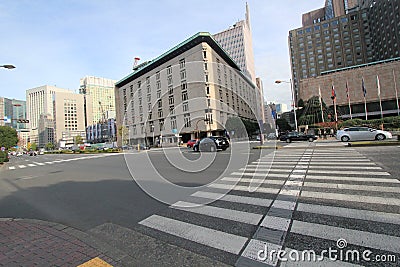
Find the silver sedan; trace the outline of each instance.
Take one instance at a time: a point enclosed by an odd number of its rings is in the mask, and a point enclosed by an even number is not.
[[[337,131],[336,138],[336,139],[340,140],[344,142],[352,141],[365,140],[383,140],[392,138],[392,134],[389,132],[366,127],[350,127],[342,130]]]

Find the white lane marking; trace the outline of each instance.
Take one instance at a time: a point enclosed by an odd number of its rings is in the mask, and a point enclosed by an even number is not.
[[[279,180],[261,179],[244,178],[236,177],[238,178],[230,177],[225,177],[220,180],[225,181],[236,182],[249,183],[253,183],[268,184],[272,184],[283,185],[285,182],[285,180]]]
[[[253,225],[257,225],[260,221],[263,215],[258,214],[240,211],[222,208],[211,206],[203,205],[199,205],[199,204],[181,201],[179,201],[169,207],[193,213],[201,214],[212,217],[220,218],[224,219]]]
[[[294,220],[290,232],[304,235],[336,241],[340,238],[345,239],[349,244],[358,245],[364,247],[370,247],[375,249],[397,253],[400,251],[400,237],[386,235],[356,230],[337,227],[306,222]]]
[[[244,186],[237,186],[226,184],[220,184],[214,183],[207,186],[209,187],[223,189],[228,189],[240,191],[251,192],[251,189],[254,187]],[[258,187],[256,191],[257,192],[264,193],[277,194],[279,191],[279,189],[270,188],[262,187]]]
[[[312,166],[327,165],[327,166],[331,165],[335,165],[335,166],[339,167],[340,164],[340,167],[348,165],[355,166],[371,166],[371,165],[375,166],[377,165],[373,162],[342,162],[338,164],[337,162],[321,162],[311,161],[310,164]]]
[[[309,166],[309,169],[353,169],[360,170],[358,169],[369,170],[382,170],[382,168],[378,166],[343,166],[316,166],[313,165]]]
[[[9,166],[8,168],[9,170],[13,170],[16,169],[15,166]]]
[[[28,164],[29,167],[36,167],[38,165],[32,164]]]
[[[345,170],[341,171],[342,170],[309,170],[308,173],[313,174],[340,174],[347,175],[345,174],[366,175],[378,175],[387,176],[391,175],[387,172],[381,172],[375,171],[377,172],[363,171],[354,171],[348,170],[350,171]]]
[[[234,172],[229,175],[238,175],[243,176],[241,175],[257,176],[261,176],[265,177],[267,174],[267,173],[261,173],[245,172]],[[286,178],[290,175],[288,174],[272,174],[268,173],[268,176],[269,177],[284,178]]]
[[[347,163],[354,162],[370,162],[372,161],[366,158],[362,159],[363,158],[357,159],[352,158],[342,159],[337,159],[333,158],[327,159],[325,157],[323,158],[312,158],[311,161],[312,163],[317,162],[349,162]]]
[[[225,251],[234,254],[238,254],[246,242],[247,238],[200,226],[156,215],[153,215],[139,222],[139,224],[182,238],[198,243]]]
[[[394,187],[376,186],[362,185],[346,184],[326,183],[309,182],[305,182],[304,185],[306,187],[328,188],[333,189],[344,189],[353,190],[366,191],[385,192],[396,193],[400,193],[400,187]]]
[[[366,182],[385,183],[400,183],[400,181],[396,179],[392,178],[388,179],[384,178],[373,178],[353,177],[333,176],[313,175],[307,175],[306,179],[315,180],[328,180],[343,181]]]
[[[312,198],[316,198],[332,200],[355,202],[364,203],[374,204],[391,205],[400,206],[400,199],[396,198],[379,197],[351,194],[340,194],[336,193],[318,192],[314,192],[302,190],[301,197]]]
[[[42,166],[46,164],[38,162],[33,162],[34,164]]]
[[[345,208],[333,206],[316,205],[303,203],[299,203],[296,210],[298,211],[311,213],[328,215],[340,217],[371,221],[394,224],[400,225],[400,214],[392,213],[379,212],[375,211],[364,210]]]
[[[275,200],[273,203],[272,207],[275,208],[290,210],[294,210],[296,205],[296,202],[288,201]]]
[[[26,166],[24,165],[20,165],[17,167],[22,168],[26,168]]]
[[[224,194],[209,192],[202,191],[198,191],[191,195],[192,196],[210,199],[215,200],[221,200],[231,202],[247,204],[261,206],[267,207],[271,205],[272,201],[271,199],[258,198],[241,196],[229,194]]]
[[[269,216],[267,215],[263,220],[261,224],[261,226],[266,227],[272,229],[283,231],[287,231],[289,227],[291,220],[292,219],[280,218],[282,217]]]
[[[53,164],[55,162],[44,162],[47,164]]]

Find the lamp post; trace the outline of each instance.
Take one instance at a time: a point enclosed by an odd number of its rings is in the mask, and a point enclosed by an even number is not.
[[[17,68],[13,65],[8,64],[4,65],[0,65],[0,68],[12,69]]]
[[[153,124],[151,125],[150,125],[152,133],[152,144],[153,148],[155,145],[154,144],[155,138],[154,134],[155,136],[154,131],[155,126]]]
[[[298,131],[297,117],[296,112],[296,106],[294,94],[294,90],[293,86],[292,79],[290,79],[289,82],[288,81],[278,80],[275,81],[276,84],[284,83],[289,83],[291,88],[291,92],[293,105],[294,113],[295,126],[295,130]]]

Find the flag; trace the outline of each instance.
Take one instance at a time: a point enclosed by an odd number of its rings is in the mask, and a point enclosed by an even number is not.
[[[362,87],[364,98],[365,98],[367,93],[364,81],[364,79],[362,76]]]
[[[379,98],[380,96],[380,92],[381,94],[380,89],[380,83],[378,75],[376,76],[377,88]]]
[[[349,100],[350,99],[349,92],[348,81],[346,81],[346,91],[347,99]]]
[[[336,94],[335,89],[333,84],[332,83],[332,88],[331,95],[332,93],[331,97],[333,101],[334,100],[335,102],[336,98]]]

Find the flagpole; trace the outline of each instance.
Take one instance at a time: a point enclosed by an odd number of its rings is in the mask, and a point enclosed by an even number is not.
[[[366,87],[365,89],[364,79],[362,75],[362,87],[364,99],[365,115],[365,120],[368,120],[367,110],[366,97]]]
[[[395,95],[396,99],[397,109],[398,116],[400,116],[399,102],[398,95],[397,86],[395,74],[394,69],[393,70],[394,85],[395,91]]]
[[[332,83],[332,95],[331,97],[333,101],[334,108],[335,122],[335,126],[336,130],[338,129],[337,125],[338,121],[337,116],[336,99],[336,94],[333,82]]]
[[[383,120],[383,115],[382,106],[381,97],[380,82],[378,74],[376,77],[377,87],[378,94],[380,106],[381,117]]]
[[[322,103],[322,99],[320,87],[319,85],[319,98],[321,113],[322,120],[323,124],[325,122],[324,120],[323,107]]]
[[[352,114],[351,105],[349,91],[348,84],[348,80],[346,80],[346,89],[348,102],[350,117],[350,119],[353,119]]]

